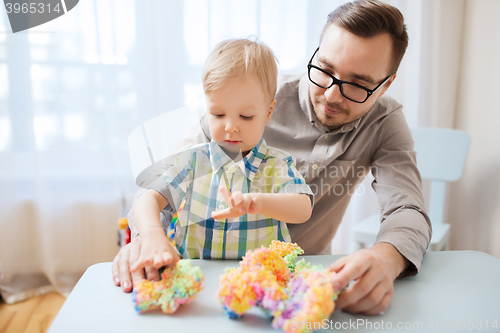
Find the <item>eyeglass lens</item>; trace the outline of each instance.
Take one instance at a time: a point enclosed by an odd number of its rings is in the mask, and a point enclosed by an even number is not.
[[[367,91],[356,86],[352,85],[348,83],[342,83],[340,88],[341,92],[345,97],[358,102],[362,102],[366,99],[367,95]],[[333,82],[333,78],[321,71],[316,68],[312,67],[310,69],[310,79],[316,84],[324,88],[330,87]]]

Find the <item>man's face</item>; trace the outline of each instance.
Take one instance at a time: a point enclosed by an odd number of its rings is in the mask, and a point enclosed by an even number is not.
[[[389,70],[392,54],[392,42],[389,35],[385,33],[371,38],[365,38],[359,37],[332,23],[324,33],[319,49],[312,62],[340,80],[347,81],[359,84],[369,89],[374,89],[390,74]],[[339,128],[345,124],[361,118],[371,109],[378,97],[382,96],[393,81],[397,75],[393,75],[387,82],[377,90],[363,103],[356,103],[345,98],[341,93],[338,85],[334,85],[326,90],[310,82],[310,98],[315,114],[322,123],[332,129]]]

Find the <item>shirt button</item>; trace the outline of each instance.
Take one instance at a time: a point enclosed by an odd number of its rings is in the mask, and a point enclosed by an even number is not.
[[[219,207],[219,211],[220,210],[224,209],[224,205],[220,205]]]
[[[213,241],[217,244],[221,241],[217,238],[216,237]]]
[[[312,167],[313,170],[315,170],[319,167],[318,166],[317,164],[313,164]]]

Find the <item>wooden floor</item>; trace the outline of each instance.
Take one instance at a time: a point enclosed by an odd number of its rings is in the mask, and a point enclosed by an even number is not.
[[[42,333],[47,331],[54,318],[64,302],[66,298],[56,293],[52,293],[41,296],[34,297],[19,303],[11,304],[5,304],[0,298],[0,333],[34,333]]]

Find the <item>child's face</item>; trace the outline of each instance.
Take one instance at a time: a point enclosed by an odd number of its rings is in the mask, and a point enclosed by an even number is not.
[[[212,138],[215,142],[220,143],[224,142],[238,145],[241,152],[245,155],[250,150],[257,145],[262,137],[265,127],[271,118],[276,103],[275,99],[269,101],[269,96],[264,93],[259,82],[254,77],[249,77],[242,79],[237,79],[229,83],[221,89],[205,93],[209,123],[209,127]]]

